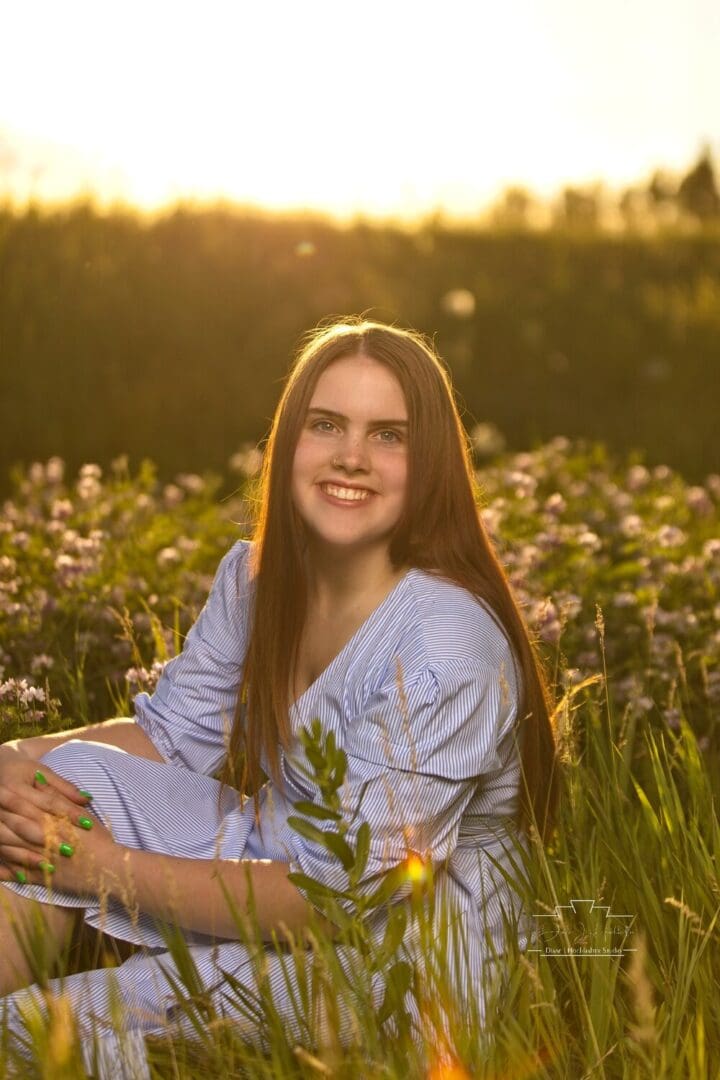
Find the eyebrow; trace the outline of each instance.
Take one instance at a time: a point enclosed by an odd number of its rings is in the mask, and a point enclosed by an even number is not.
[[[342,421],[348,421],[348,417],[331,409],[320,407],[310,407],[307,414],[321,414]],[[371,422],[369,426],[376,427],[383,427],[388,426],[404,428],[408,428],[408,421],[397,419],[379,419]]]

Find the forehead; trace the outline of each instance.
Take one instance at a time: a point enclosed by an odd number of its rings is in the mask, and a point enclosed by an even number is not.
[[[382,407],[384,416],[391,415],[399,419],[407,416],[404,393],[396,375],[385,365],[367,356],[350,356],[333,361],[321,374],[313,392],[310,405],[334,408],[343,405],[342,411],[350,415],[350,410],[367,411]],[[392,414],[387,413],[388,407],[393,409]]]

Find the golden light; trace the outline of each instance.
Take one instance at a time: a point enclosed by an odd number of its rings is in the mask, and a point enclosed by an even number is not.
[[[0,138],[12,136],[8,161],[18,145],[37,148],[37,160],[16,183],[43,199],[85,189],[109,201],[119,198],[150,208],[175,199],[229,199],[271,208],[316,208],[347,218],[355,213],[412,218],[440,206],[452,216],[473,215],[505,186],[521,184],[547,196],[564,182],[631,181],[658,165],[686,165],[701,140],[716,130],[710,72],[718,72],[710,42],[679,5],[659,15],[653,0],[609,1],[598,20],[572,0],[493,5],[447,0],[439,13],[435,5],[366,1],[360,19],[354,7],[324,0],[266,5],[210,0],[200,6],[136,0],[98,5],[90,0],[30,5],[11,0],[2,25],[6,46],[0,71]],[[676,69],[678,48],[689,68],[709,75],[678,92],[676,80],[656,80],[655,71]],[[651,26],[653,49],[636,50]]]
[[[416,853],[411,853],[407,858],[405,863],[406,875],[409,880],[416,884],[425,883],[429,877],[429,864],[425,861]]]

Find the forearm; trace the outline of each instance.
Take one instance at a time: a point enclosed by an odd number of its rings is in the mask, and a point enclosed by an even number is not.
[[[288,879],[289,864],[265,860],[196,860],[142,851],[117,846],[110,862],[101,871],[102,881],[97,884],[119,902],[186,929],[215,936],[234,939],[241,936],[238,920],[247,927],[246,919],[251,918],[256,924],[262,938],[267,941],[282,925],[297,934],[311,921],[314,909]]]
[[[16,750],[25,756],[37,760],[54,748],[72,739],[90,740],[119,747],[135,755],[158,761],[164,761],[164,759],[140,725],[130,718],[113,718],[100,723],[57,733],[53,733],[17,740],[4,744],[7,748]]]

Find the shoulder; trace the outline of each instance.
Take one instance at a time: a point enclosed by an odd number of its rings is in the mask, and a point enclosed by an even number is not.
[[[238,539],[224,555],[219,564],[216,574],[216,582],[221,582],[225,587],[232,586],[233,581],[237,587],[238,595],[242,592],[249,583],[249,557],[253,546],[251,541],[244,539]]]
[[[413,604],[413,631],[416,642],[421,646],[417,660],[425,666],[431,668],[470,664],[496,668],[506,664],[512,653],[508,636],[487,604],[462,586],[435,573],[415,569],[408,575]]]

